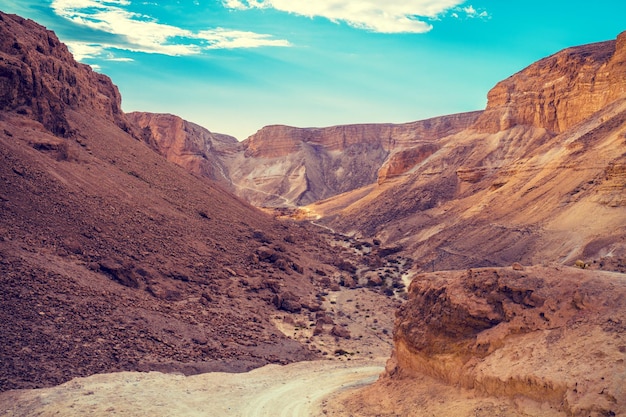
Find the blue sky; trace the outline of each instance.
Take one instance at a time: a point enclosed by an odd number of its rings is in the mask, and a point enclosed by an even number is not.
[[[611,39],[626,28],[626,1],[502,0],[65,0],[0,0],[0,10],[33,19],[54,31],[80,61],[111,77],[122,93],[124,111],[145,111],[175,114],[215,131],[244,139],[265,125],[282,124],[303,127],[319,127],[340,124],[384,122],[398,123],[484,108],[490,87],[537,60],[566,47]]]

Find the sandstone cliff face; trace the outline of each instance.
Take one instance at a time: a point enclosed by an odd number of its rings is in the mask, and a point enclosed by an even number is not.
[[[87,66],[76,62],[65,45],[60,42],[54,33],[32,21],[0,12],[0,111],[15,111],[39,121],[49,130],[55,134],[63,136],[70,136],[73,129],[68,121],[67,111],[79,108],[83,110],[90,109],[115,123],[121,128],[127,131],[132,130],[120,109],[121,96],[108,77],[94,72]]]
[[[352,146],[368,144],[381,147],[385,151],[390,152],[397,148],[402,148],[410,146],[421,140],[425,141],[448,136],[470,126],[481,112],[470,112],[434,118],[415,122],[400,124],[368,124],[344,125],[322,128],[300,128],[278,125],[265,127],[245,141],[247,156],[266,158],[285,156],[298,150],[301,144],[305,143],[314,146],[318,146],[329,152],[336,151],[345,151]]]
[[[406,149],[400,150],[390,156],[384,163],[378,173],[378,183],[379,185],[392,178],[397,177],[405,173],[423,161],[436,152],[440,148],[434,143],[429,143],[421,146],[417,146]]]
[[[583,256],[596,261],[595,267],[623,271],[626,257],[626,215],[623,208],[626,203],[626,184],[623,173],[626,124],[626,95],[622,86],[623,71],[618,71],[626,61],[623,51],[624,37],[623,33],[617,41],[569,49],[534,65],[505,81],[493,90],[491,104],[470,129],[438,140],[435,148],[407,150],[390,157],[380,173],[380,179],[386,178],[389,172],[404,172],[391,182],[379,181],[378,185],[360,193],[312,205],[308,209],[311,214],[328,218],[327,225],[339,231],[379,239],[390,244],[403,246],[406,253],[421,261],[423,269],[450,269],[507,265],[515,261],[532,264],[550,261],[572,264],[576,259]],[[552,93],[561,106],[550,124],[531,93],[535,86],[556,86]],[[513,112],[523,118],[508,119],[513,123],[488,125],[499,118],[500,111]],[[418,163],[408,170],[403,164],[401,156],[411,154]],[[506,99],[494,94],[510,88],[511,93]],[[495,105],[497,96],[503,99],[502,106]],[[593,86],[587,82],[588,77],[594,78]]]
[[[306,204],[365,186],[400,174],[408,170],[436,148],[435,142],[441,138],[461,131],[473,124],[481,112],[473,112],[440,117],[400,125],[384,124],[347,125],[322,128],[297,128],[285,126],[267,126],[242,143],[245,152],[228,163],[232,179],[238,188],[239,195],[256,205],[267,206],[286,206]],[[395,154],[413,146],[417,149],[406,153]],[[387,161],[391,155],[395,159],[388,167]],[[381,179],[378,171],[384,166]]]
[[[386,380],[395,380],[426,375],[448,384],[470,389],[484,396],[506,398],[525,398],[543,405],[542,415],[602,416],[626,413],[626,392],[623,388],[623,379],[626,372],[625,354],[626,350],[626,280],[622,274],[599,273],[568,268],[522,267],[514,269],[481,269],[462,272],[442,272],[419,276],[409,286],[409,300],[398,310],[394,332],[395,350],[387,366]],[[528,404],[518,402],[520,414]],[[378,384],[385,387],[385,379]]]
[[[225,156],[237,151],[238,141],[233,137],[212,132],[193,123],[184,120],[177,116],[166,114],[157,114],[141,112],[127,113],[128,120],[141,130],[143,140],[156,151],[166,158],[193,173],[213,180],[228,188],[232,188],[227,169],[222,161]]]
[[[626,93],[626,32],[622,32],[616,40],[569,48],[535,63],[516,74],[499,83],[489,92],[487,109],[477,122],[475,128],[483,132],[495,133],[519,125],[527,125],[544,129],[553,133],[563,132],[600,110]]]

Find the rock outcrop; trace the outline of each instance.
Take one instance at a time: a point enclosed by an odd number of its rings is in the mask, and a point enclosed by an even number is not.
[[[410,285],[408,302],[398,310],[394,332],[395,351],[387,366],[386,379],[411,378],[424,374],[448,384],[470,389],[484,396],[514,398],[523,397],[566,415],[577,416],[626,414],[626,392],[623,388],[623,379],[626,374],[625,354],[626,350],[626,280],[622,274],[599,273],[566,268],[533,267],[518,271],[511,269],[482,269],[463,272],[444,272],[419,276]]]
[[[211,132],[200,126],[184,120],[177,116],[168,114],[158,114],[142,112],[127,113],[129,121],[141,129],[142,139],[156,151],[166,158],[193,173],[213,180],[228,188],[232,188],[227,169],[223,162],[224,157],[237,151],[238,145],[237,139],[231,136]]]
[[[482,132],[495,133],[519,125],[526,125],[545,129],[552,133],[562,133],[608,105],[626,93],[626,32],[622,32],[616,40],[569,48],[537,62],[516,74],[499,83],[489,92],[487,108],[474,127]]]
[[[112,121],[125,131],[130,132],[131,127],[121,110],[121,97],[118,90],[107,76],[92,71],[90,67],[76,62],[65,45],[61,43],[55,34],[32,21],[14,15],[0,14],[0,111],[15,111],[39,121],[52,133],[65,137],[73,135],[73,128],[69,120],[68,111],[80,109],[85,110],[90,109],[108,120]]]
[[[439,149],[436,143],[427,143],[421,146],[416,146],[406,149],[399,150],[388,158],[378,172],[378,183],[379,185],[387,181],[387,180],[404,174],[425,160]]]

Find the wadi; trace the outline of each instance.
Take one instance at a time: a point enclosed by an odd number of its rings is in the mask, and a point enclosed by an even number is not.
[[[540,416],[626,416],[626,31],[613,40],[568,48],[537,61],[491,88],[486,109],[398,124],[365,124],[310,128],[270,125],[241,142],[169,114],[122,111],[120,94],[112,79],[77,61],[55,34],[34,21],[0,13],[0,416],[123,415]]]

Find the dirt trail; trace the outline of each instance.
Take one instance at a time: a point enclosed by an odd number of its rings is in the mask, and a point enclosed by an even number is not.
[[[126,372],[96,375],[85,378],[78,378],[56,387],[34,390],[11,391],[0,394],[0,416],[44,416],[62,415],[67,417],[88,415],[95,416],[190,416],[239,416],[243,417],[262,416],[310,416],[321,415],[322,400],[330,395],[352,387],[373,383],[383,370],[384,360],[374,361],[324,361],[302,362],[284,366],[270,365],[243,374],[211,373],[186,377],[181,375],[164,374],[155,372],[145,373]]]

